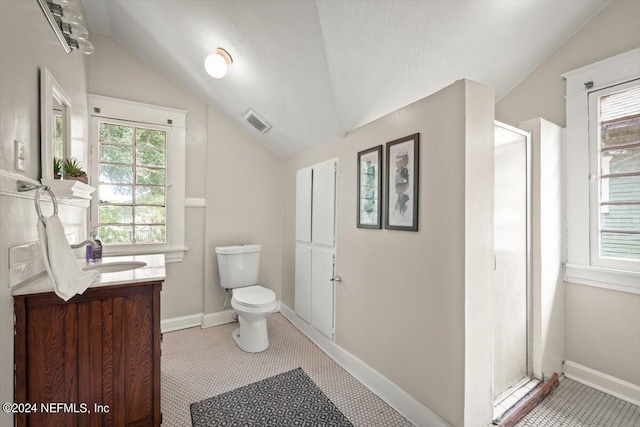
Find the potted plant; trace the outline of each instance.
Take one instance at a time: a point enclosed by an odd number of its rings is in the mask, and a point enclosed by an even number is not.
[[[63,164],[62,160],[58,158],[54,157],[53,162],[53,169],[54,179],[61,179],[62,164]]]
[[[63,179],[72,180],[76,180],[88,184],[88,178],[86,172],[82,171],[82,167],[74,157],[65,159],[62,165],[62,170],[64,174]]]

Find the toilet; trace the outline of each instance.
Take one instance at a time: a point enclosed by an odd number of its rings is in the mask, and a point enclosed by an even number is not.
[[[268,348],[269,344],[266,318],[277,310],[277,302],[275,293],[271,290],[257,284],[261,245],[239,245],[237,246],[217,247],[215,251],[217,256],[219,270],[220,284],[223,288],[232,290],[232,297],[231,304],[238,316],[240,327],[233,331],[232,335],[236,343],[243,351],[253,353],[264,351]]]

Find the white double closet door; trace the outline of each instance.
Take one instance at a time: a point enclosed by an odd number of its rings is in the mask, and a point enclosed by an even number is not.
[[[296,180],[296,238],[295,261],[295,311],[298,316],[317,329],[328,338],[334,339],[335,271],[336,237],[335,233],[336,213],[336,186],[337,158],[297,171]]]

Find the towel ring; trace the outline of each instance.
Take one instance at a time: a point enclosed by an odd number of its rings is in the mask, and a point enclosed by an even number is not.
[[[53,214],[56,215],[58,214],[58,207],[57,200],[54,193],[52,191],[49,186],[41,186],[36,189],[35,197],[34,198],[35,208],[40,221],[44,222],[44,216],[43,216],[40,204],[40,197],[43,191],[48,192],[51,198],[53,205],[54,210]]]

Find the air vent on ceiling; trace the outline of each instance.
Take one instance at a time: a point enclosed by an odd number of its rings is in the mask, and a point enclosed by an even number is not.
[[[251,109],[244,113],[243,118],[249,123],[257,130],[262,133],[266,133],[271,127],[269,123]]]

